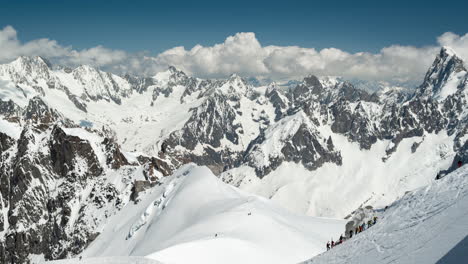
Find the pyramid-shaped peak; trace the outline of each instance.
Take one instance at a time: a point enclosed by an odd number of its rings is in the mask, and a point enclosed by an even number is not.
[[[422,96],[426,98],[431,97],[441,100],[445,99],[448,95],[452,94],[456,91],[458,86],[467,72],[463,60],[459,58],[453,50],[449,47],[443,46],[425,76],[423,83],[417,90],[416,95]]]
[[[230,75],[229,78],[231,80],[241,80],[242,79],[238,74],[234,73]]]
[[[48,68],[52,67],[51,66],[50,62],[44,58],[39,56],[19,56],[17,59],[12,62],[11,61],[11,65],[22,66],[30,66],[32,65],[45,66]]]
[[[173,73],[180,71],[174,66],[170,65],[168,68],[169,71]]]
[[[443,46],[440,51],[440,56],[456,56],[456,53],[451,47],[447,46]]]
[[[172,75],[186,75],[185,72],[184,72],[176,67],[171,65],[168,68],[168,72]]]

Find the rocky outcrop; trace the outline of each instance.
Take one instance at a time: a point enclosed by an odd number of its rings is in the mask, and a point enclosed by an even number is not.
[[[449,79],[462,79],[457,77],[460,73],[465,76],[467,71],[464,66],[463,62],[454,52],[454,51],[447,47],[443,47],[440,51],[432,65],[429,69],[426,74],[423,82],[420,87],[416,90],[415,96],[425,98],[439,98],[443,99],[450,94],[444,93],[443,89],[451,89],[445,86]]]
[[[7,120],[11,122],[19,122],[21,116],[22,110],[19,106],[12,101],[13,100],[4,101],[0,99],[0,115],[1,115]]]
[[[118,169],[121,167],[129,164],[126,157],[123,155],[118,144],[113,139],[106,137],[102,143],[105,147],[105,150],[107,154],[106,163],[109,166],[113,169]]]
[[[79,136],[67,133],[67,129],[59,125],[43,124],[41,119],[31,119],[38,122],[25,126],[18,141],[0,132],[0,168],[3,172],[0,176],[0,210],[6,210],[7,218],[0,217],[0,232],[5,235],[0,238],[0,263],[28,263],[30,254],[43,255],[46,260],[59,259],[78,254],[99,235],[99,227],[106,218],[124,206],[125,201],[130,200],[133,178],[138,177],[140,164],[130,165],[116,143],[110,137],[99,140],[99,136],[95,135],[96,142],[92,142]],[[146,172],[149,178],[154,180],[153,176],[157,171],[161,176],[169,174],[171,168],[160,160],[149,160],[154,168]],[[122,179],[120,185],[108,180],[107,173],[120,170]],[[84,135],[92,132],[74,128]],[[154,186],[158,181],[152,181],[150,186]],[[99,155],[105,155],[101,162]]]
[[[186,162],[194,162],[201,165],[206,165],[221,173],[227,162],[231,164],[235,163],[235,159],[230,159],[229,161],[223,160],[223,154],[227,154],[225,149],[221,152],[214,150],[217,148],[222,148],[222,141],[225,140],[234,145],[239,144],[239,133],[242,129],[241,125],[235,122],[238,114],[235,109],[227,100],[227,98],[218,93],[214,93],[199,107],[193,110],[192,115],[181,131],[177,131],[171,134],[168,140],[164,142],[172,151],[179,145],[187,150],[183,155]],[[195,148],[203,148],[202,153],[194,153]]]
[[[89,142],[76,136],[67,135],[60,127],[54,126],[51,135],[51,139],[49,144],[50,150],[50,156],[53,170],[62,177],[66,177],[70,172],[73,176],[86,178],[91,177],[95,177],[101,174],[103,169],[101,167],[98,159],[94,151]]]
[[[66,119],[55,110],[50,108],[38,95],[30,100],[28,105],[25,110],[23,114],[23,119],[33,123],[43,123],[48,124],[53,123],[60,120],[61,121]]]

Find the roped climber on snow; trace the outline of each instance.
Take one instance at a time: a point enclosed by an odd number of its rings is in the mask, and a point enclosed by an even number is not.
[[[360,225],[356,226],[354,230],[353,229],[349,230],[349,238],[352,238],[354,233],[357,237],[357,234],[365,230],[366,228],[366,223],[365,221]],[[335,243],[332,238],[331,241],[331,245],[329,241],[328,241],[326,245],[327,251],[334,247],[335,246],[341,244],[348,239],[342,235],[341,234],[337,242]],[[377,216],[374,215],[374,216],[367,221],[367,228],[369,228],[377,223]],[[346,237],[346,232],[344,234]]]

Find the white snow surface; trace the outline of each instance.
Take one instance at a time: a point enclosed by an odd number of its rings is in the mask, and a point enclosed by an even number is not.
[[[18,123],[10,122],[1,118],[0,119],[0,132],[4,133],[9,136],[15,139],[17,139],[20,137],[21,133],[21,127]]]
[[[79,258],[67,259],[52,261],[46,261],[48,262],[43,261],[31,262],[34,264],[46,264],[44,263],[51,264],[161,264],[161,262],[151,259],[143,257],[100,257],[96,258],[84,258],[80,260]]]
[[[207,168],[190,164],[182,167],[172,176],[165,178],[165,182],[159,187],[155,187],[142,196],[138,204],[130,203],[110,219],[100,236],[83,252],[84,258],[114,256],[144,256],[166,263],[296,263],[307,259],[324,251],[324,246],[331,236],[336,237],[344,230],[345,220],[311,217],[294,215],[275,205],[267,199],[246,193],[221,181]]]
[[[275,170],[261,179],[256,176],[252,167],[244,166],[225,172],[220,176],[226,180],[232,177],[232,184],[248,192],[270,198],[278,204],[297,214],[326,217],[343,218],[361,205],[370,205],[377,208],[383,207],[401,197],[406,192],[428,184],[433,180],[439,171],[449,167],[454,157],[453,146],[453,136],[449,136],[443,131],[438,134],[426,134],[422,137],[405,138],[399,145],[395,152],[384,162],[381,158],[386,156],[386,151],[391,141],[379,141],[372,146],[370,150],[362,150],[357,143],[349,142],[346,137],[332,132],[327,126],[321,126],[319,130],[323,138],[331,137],[336,148],[341,152],[343,164],[339,166],[332,163],[326,163],[321,167],[313,171],[306,170],[302,165],[291,162],[284,162]],[[263,155],[268,156],[275,148],[263,148]],[[414,154],[411,149],[414,143],[421,143]],[[292,129],[295,123],[290,121]]]
[[[408,193],[399,200],[389,206],[382,214],[377,224],[328,252],[322,254],[305,263],[311,264],[332,263],[362,264],[371,263],[435,263],[440,260],[463,240],[466,240],[468,233],[468,166],[465,165],[442,179]],[[467,263],[468,257],[465,243],[465,249],[464,253],[459,252],[456,263]],[[446,263],[444,259],[441,263]]]

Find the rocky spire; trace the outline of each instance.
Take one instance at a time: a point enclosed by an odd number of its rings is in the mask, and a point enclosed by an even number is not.
[[[459,58],[451,48],[443,46],[425,76],[423,83],[416,92],[416,95],[425,98],[432,97],[441,100],[445,99],[449,95],[454,93],[459,85],[466,75],[467,70],[465,68],[463,60]]]

